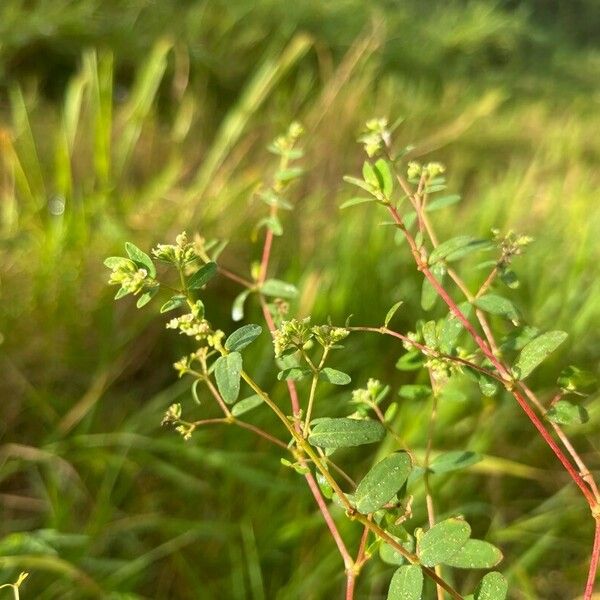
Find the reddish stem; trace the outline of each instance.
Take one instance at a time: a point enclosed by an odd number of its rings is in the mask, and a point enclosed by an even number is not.
[[[600,514],[596,518],[596,523],[594,541],[587,581],[584,596],[584,600],[592,600],[593,594],[593,590],[600,557]]]

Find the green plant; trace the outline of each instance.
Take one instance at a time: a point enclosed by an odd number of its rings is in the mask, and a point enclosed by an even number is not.
[[[403,334],[388,327],[403,302],[394,304],[380,326],[351,325],[313,324],[310,317],[290,317],[290,303],[298,293],[294,285],[268,276],[273,240],[284,233],[279,212],[293,208],[285,192],[303,173],[297,162],[304,155],[297,144],[303,129],[296,123],[268,148],[279,160],[272,179],[255,193],[270,209],[256,224],[255,235],[265,228],[261,260],[251,265],[249,279],[217,264],[225,243],[180,234],[174,244],[159,244],[149,255],[130,243],[126,244],[127,257],[110,257],[104,262],[112,271],[110,283],[120,286],[115,299],[134,294],[141,309],[163,288],[171,294],[159,311],[185,310],[166,325],[193,339],[199,347],[173,365],[181,377],[192,376],[192,397],[200,406],[199,385],[207,388],[223,416],[191,420],[180,403],[169,406],[162,423],[173,426],[188,441],[199,427],[216,424],[235,425],[253,432],[290,456],[280,461],[304,477],[337,546],[346,572],[346,600],[354,598],[356,579],[377,550],[384,561],[397,566],[388,590],[388,599],[419,599],[424,591],[424,575],[434,583],[438,598],[503,600],[509,591],[506,579],[495,570],[485,575],[472,596],[460,594],[450,569],[492,569],[502,560],[502,552],[489,542],[471,538],[471,527],[460,514],[438,521],[429,479],[475,464],[481,456],[462,448],[431,457],[438,408],[459,378],[472,378],[485,398],[505,393],[513,397],[584,496],[595,522],[595,535],[584,599],[591,600],[600,551],[600,494],[593,476],[561,427],[588,420],[585,407],[563,397],[585,395],[596,384],[592,375],[571,365],[558,376],[558,391],[546,406],[524,381],[568,336],[563,330],[540,333],[536,328],[524,325],[518,308],[495,287],[516,288],[520,282],[511,265],[533,240],[526,236],[495,231],[486,240],[463,234],[440,243],[429,215],[461,200],[458,195],[439,195],[446,190],[443,164],[408,162],[404,177],[401,165],[410,148],[397,153],[392,150],[392,130],[383,119],[370,121],[360,139],[368,156],[360,178],[344,178],[363,194],[344,202],[342,208],[368,203],[382,206],[391,217],[397,244],[406,243],[423,280],[421,303],[424,312],[433,311],[440,298],[447,310],[442,318],[417,321],[414,331]],[[400,397],[431,402],[425,457],[419,460],[402,440],[402,423],[397,422],[398,401],[386,402],[391,388],[374,379],[351,393],[352,414],[314,418],[315,409],[327,412],[318,395],[320,382],[343,387],[352,381],[347,373],[329,366],[348,335],[371,332],[399,339],[405,351],[397,363],[398,370],[424,370],[430,383],[400,386]],[[232,305],[232,318],[241,321],[248,298],[256,295],[273,342],[277,380],[286,382],[292,414],[288,415],[245,367],[245,349],[264,335],[261,325],[246,324],[227,336],[208,321],[199,292],[219,273],[244,287]],[[395,448],[374,464],[358,483],[331,456],[340,450],[381,442],[387,436]],[[363,531],[358,549],[352,553],[343,539],[326,499],[343,509],[345,517],[360,525]],[[256,408],[269,407],[285,431],[284,439],[241,418]],[[412,514],[412,487],[423,482],[428,527],[408,527]],[[459,261],[487,273],[473,294],[452,264]],[[178,274],[173,282],[157,271],[155,259]],[[465,297],[461,302],[453,298],[447,280]],[[472,260],[485,251],[495,255],[475,265]],[[243,384],[253,393],[240,400]]]

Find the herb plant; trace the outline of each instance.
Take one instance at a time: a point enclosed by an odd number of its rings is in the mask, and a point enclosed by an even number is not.
[[[302,174],[301,125],[294,124],[268,148],[279,160],[272,179],[256,193],[268,208],[256,224],[256,232],[263,231],[261,261],[250,266],[248,277],[232,272],[219,262],[224,242],[179,234],[173,244],[160,244],[148,254],[128,242],[125,257],[110,257],[104,262],[111,270],[110,283],[119,286],[116,299],[133,294],[140,309],[160,293],[169,293],[159,312],[176,314],[165,326],[191,338],[192,351],[174,364],[180,377],[190,377],[193,405],[171,404],[161,421],[189,440],[197,429],[211,425],[235,425],[269,441],[281,457],[281,463],[303,476],[338,549],[346,576],[345,599],[354,599],[356,581],[367,561],[380,559],[397,567],[389,583],[388,600],[419,600],[424,594],[426,578],[434,584],[438,599],[504,600],[508,593],[508,580],[494,568],[502,561],[502,551],[488,541],[473,538],[470,525],[459,513],[439,521],[429,480],[437,474],[457,471],[481,460],[477,454],[461,448],[432,457],[432,446],[438,404],[444,401],[444,392],[457,378],[472,378],[486,397],[509,393],[580,491],[591,512],[595,535],[583,600],[591,600],[600,552],[600,494],[594,478],[561,426],[585,422],[589,416],[579,400],[595,386],[592,375],[572,365],[559,374],[555,396],[544,404],[526,382],[528,377],[568,336],[564,331],[540,331],[524,324],[519,310],[506,295],[520,284],[512,264],[533,240],[525,235],[495,231],[486,240],[465,234],[440,242],[433,225],[432,214],[459,202],[459,196],[446,194],[445,167],[435,162],[424,164],[405,160],[411,148],[396,152],[392,142],[393,129],[382,119],[369,121],[360,140],[367,155],[360,177],[345,178],[360,194],[343,203],[342,209],[366,204],[386,214],[398,247],[410,252],[423,279],[420,302],[425,315],[439,303],[447,309],[444,318],[418,320],[412,332],[400,333],[390,326],[403,301],[396,302],[378,325],[314,323],[310,316],[294,316],[294,300],[299,292],[293,284],[269,276],[273,242],[283,234],[282,214],[293,208],[287,191]],[[430,385],[404,385],[398,390],[401,398],[428,400],[430,409],[427,449],[420,458],[402,441],[402,424],[396,417],[399,402],[390,400],[390,387],[373,378],[352,390],[348,415],[327,417],[327,405],[319,402],[321,382],[339,386],[351,385],[351,376],[338,368],[344,353],[344,340],[350,335],[385,335],[397,339],[402,353],[396,367],[406,371],[425,370]],[[217,275],[231,279],[243,288],[232,305],[232,320],[243,321],[248,298],[257,297],[265,323],[246,324],[228,334],[212,326],[201,297],[203,289]],[[244,353],[251,344],[265,343],[269,334],[273,345],[273,365],[280,385],[288,386],[289,406],[280,407],[257,378],[245,368]],[[388,436],[395,448],[364,474],[347,472],[336,461],[336,452],[358,446],[364,453]],[[352,550],[344,540],[330,509],[332,503],[342,508],[344,516],[362,529],[359,546]],[[413,523],[411,489],[418,484],[424,485],[428,523]],[[457,590],[454,569],[488,570],[474,590]],[[485,256],[476,267],[483,273],[478,290],[471,291],[459,274],[460,265],[469,264],[480,255]],[[280,423],[279,431],[265,431],[246,419],[253,410],[271,410]],[[221,414],[217,418],[209,415],[197,389],[205,385]],[[501,334],[507,324],[513,329],[508,335]]]

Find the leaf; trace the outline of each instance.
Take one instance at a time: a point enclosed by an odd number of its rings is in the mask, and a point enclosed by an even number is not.
[[[508,584],[506,579],[498,572],[491,572],[484,576],[474,596],[475,600],[505,600],[508,592]]]
[[[224,400],[228,404],[232,404],[237,400],[240,389],[240,379],[242,367],[242,356],[237,352],[233,352],[221,357],[215,361],[215,368],[214,370],[217,386]]]
[[[415,350],[410,350],[399,358],[395,365],[398,370],[405,371],[411,371],[420,369],[423,365],[423,356],[419,351]]]
[[[402,565],[406,563],[406,560],[398,550],[388,543],[381,541],[379,548],[379,556],[384,563],[394,565]],[[414,552],[414,538],[406,533],[405,539],[400,539],[395,535],[391,535],[395,541],[409,552]]]
[[[156,269],[149,255],[148,255],[133,244],[129,242],[126,242],[125,247],[127,253],[130,258],[137,264],[142,267],[146,269],[148,273],[152,278],[156,277]]]
[[[186,297],[183,295],[176,295],[171,297],[168,301],[163,304],[160,309],[160,313],[165,313],[185,305],[187,301]]]
[[[426,277],[423,282],[421,296],[421,306],[423,310],[428,311],[432,309],[438,297],[438,293]],[[446,272],[446,267],[441,263],[432,266],[430,271],[436,280],[441,284],[443,283]]]
[[[574,404],[566,400],[560,400],[549,409],[546,414],[547,419],[553,422],[564,425],[577,424],[585,424],[589,419],[589,415],[586,409],[580,405]]]
[[[277,171],[276,175],[276,179],[281,182],[287,182],[297,178],[301,176],[304,172],[303,168],[299,167],[292,167],[287,169]]]
[[[159,290],[158,286],[157,286],[144,293],[140,295],[136,303],[136,308],[141,308],[150,302],[151,300],[158,291]]]
[[[388,328],[387,327],[392,319],[396,312],[403,303],[403,301],[398,301],[389,309],[386,315],[384,322],[384,327]]]
[[[429,470],[434,473],[446,473],[468,467],[481,461],[483,457],[479,454],[475,452],[457,450],[459,451],[452,451],[440,454],[433,460],[429,466]]]
[[[351,377],[347,374],[341,371],[332,368],[326,367],[320,371],[318,376],[320,380],[326,381],[332,384],[337,385],[345,385],[351,382]]]
[[[561,372],[557,381],[558,386],[566,393],[575,393],[585,395],[593,391],[596,387],[597,383],[597,379],[593,373],[578,368],[574,366],[568,366]]]
[[[298,294],[297,288],[292,284],[276,279],[268,279],[263,284],[260,289],[264,295],[286,299],[290,299],[295,298]]]
[[[423,585],[423,578],[422,569],[417,565],[406,565],[397,569],[392,578],[388,592],[387,600],[421,600]]]
[[[398,393],[400,396],[409,400],[422,400],[430,397],[432,393],[431,387],[426,385],[418,384],[407,384],[401,386],[398,391]]]
[[[462,322],[450,311],[447,316],[437,324],[437,333],[438,343],[440,351],[446,354],[451,354],[456,347],[460,335],[464,329]],[[472,305],[468,302],[464,302],[458,305],[458,307],[464,316],[468,319],[472,311]]]
[[[117,257],[113,256],[114,257],[109,257],[104,260],[103,264],[108,268],[114,270],[128,265],[133,266],[134,263],[128,258],[121,257]]]
[[[476,307],[488,313],[504,316],[511,320],[515,325],[519,323],[520,316],[517,310],[514,306],[511,301],[501,296],[493,294],[488,294],[475,299],[473,303]]]
[[[325,448],[340,448],[357,446],[377,442],[384,438],[385,432],[383,425],[376,421],[370,420],[361,420],[346,418],[324,418],[316,420],[308,438],[309,442],[313,445]]]
[[[541,335],[525,345],[519,355],[513,368],[513,372],[516,378],[520,379],[524,379],[552,353],[557,349],[560,344],[567,338],[568,334],[562,331],[551,331]]]
[[[366,161],[363,164],[362,173],[364,181],[376,189],[380,189],[381,186],[375,170],[373,166],[370,162]]]
[[[295,381],[303,379],[311,374],[311,370],[307,368],[297,367],[293,367],[282,370],[278,374],[278,380],[291,380]]]
[[[244,305],[246,300],[252,291],[247,289],[238,294],[234,300],[232,306],[231,316],[233,321],[237,322],[243,319],[244,315]]]
[[[375,162],[374,169],[375,173],[376,173],[379,185],[378,186],[386,197],[389,198],[393,191],[393,177],[389,165],[386,160],[380,158]]]
[[[198,393],[198,386],[201,382],[201,380],[200,379],[196,379],[193,383],[191,387],[192,396],[197,405],[201,405],[201,401],[199,396]]]
[[[398,452],[388,456],[372,467],[358,485],[354,494],[357,511],[366,514],[370,514],[381,508],[395,496],[405,483],[412,468],[411,460],[407,452]]]
[[[226,340],[224,345],[225,349],[231,352],[234,351],[239,351],[245,348],[253,342],[262,332],[262,327],[255,324],[249,324],[243,326],[232,333]]]
[[[217,271],[217,264],[213,262],[209,262],[199,268],[187,281],[187,285],[188,289],[198,289],[202,287],[211,279],[216,275]]]
[[[503,283],[508,287],[512,289],[516,289],[521,285],[516,274],[513,270],[509,269],[503,269],[500,273],[500,278]]]
[[[238,417],[252,410],[262,404],[263,400],[256,394],[241,400],[239,402],[235,403],[231,410],[231,412],[234,417]]]
[[[443,561],[444,564],[452,567],[466,569],[487,569],[492,568],[502,561],[503,557],[503,553],[497,547],[490,543],[482,540],[469,539],[461,549],[455,554],[448,559]]]
[[[429,264],[432,265],[442,260],[451,261],[457,260],[474,251],[490,248],[492,244],[487,240],[477,239],[471,236],[467,236],[463,235],[452,238],[438,245],[431,253],[429,257]]]
[[[344,209],[353,206],[369,202],[373,202],[375,201],[373,197],[354,197],[344,202],[340,205],[340,209]]]
[[[435,525],[421,536],[417,541],[417,554],[423,565],[432,567],[445,561],[455,554],[464,546],[470,535],[471,529],[468,523],[462,519],[454,518],[450,518]]]
[[[344,176],[343,179],[346,182],[361,188],[371,194],[373,191],[369,185],[369,184],[362,180],[355,177],[349,176]]]
[[[279,219],[276,215],[271,215],[260,220],[256,225],[254,231],[256,232],[263,226],[270,230],[275,236],[281,236],[283,233],[283,228],[281,223]]]
[[[462,196],[454,194],[455,195],[449,195],[437,198],[427,203],[425,210],[428,212],[432,212],[446,207],[454,204],[460,201],[461,197]]]

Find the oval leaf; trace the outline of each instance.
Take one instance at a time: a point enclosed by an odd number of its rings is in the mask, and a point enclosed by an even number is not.
[[[278,380],[290,380],[295,381],[303,379],[311,374],[311,370],[307,368],[297,367],[293,367],[282,370],[278,374]]]
[[[262,327],[255,324],[248,324],[234,331],[226,340],[224,346],[229,351],[239,351],[245,348],[253,342],[262,332]]]
[[[325,448],[337,448],[350,447],[377,442],[381,440],[385,434],[385,429],[379,422],[371,420],[361,420],[346,418],[324,418],[316,421],[308,438],[309,442],[313,445]]]
[[[264,295],[286,299],[291,299],[296,297],[298,293],[297,288],[292,284],[276,279],[267,279],[260,288]]]
[[[403,301],[400,301],[396,303],[388,310],[384,322],[384,326],[387,328],[391,320],[398,309],[403,303]]]
[[[584,407],[577,405],[565,400],[559,401],[550,408],[546,414],[546,417],[551,421],[560,424],[568,425],[571,424],[585,424],[589,419],[589,415],[587,411]]]
[[[424,311],[428,311],[432,309],[437,299],[438,295],[436,291],[427,278],[426,277],[423,281],[421,296],[421,305]],[[430,270],[432,274],[438,282],[442,283],[445,277],[446,269],[444,265],[440,263],[432,266]]]
[[[221,357],[215,362],[215,377],[218,389],[225,402],[232,405],[237,399],[240,391],[240,379],[242,367],[242,356],[237,352],[233,352],[229,354]]]
[[[259,396],[255,394],[236,403],[231,410],[232,415],[236,417],[240,416],[252,410],[264,402]]]
[[[319,379],[323,380],[335,385],[345,385],[351,382],[351,377],[347,374],[341,371],[332,368],[326,367],[319,372]]]
[[[198,289],[202,287],[211,279],[216,275],[217,269],[217,265],[213,262],[209,262],[204,265],[197,270],[187,281],[187,285],[188,289]]]
[[[392,578],[387,596],[387,600],[421,600],[421,596],[423,587],[423,578],[422,569],[417,565],[405,565],[396,570]]]
[[[463,547],[469,538],[471,531],[469,524],[464,520],[456,518],[450,518],[435,525],[421,536],[417,543],[417,553],[422,563],[426,566],[432,567],[449,559]]]
[[[233,301],[231,314],[233,322],[237,322],[242,320],[244,316],[244,305],[246,300],[250,294],[252,290],[244,290]]]
[[[186,296],[180,295],[176,295],[171,297],[168,301],[163,304],[160,309],[160,313],[164,313],[180,307],[185,305],[187,301]]]
[[[412,465],[409,455],[405,452],[398,452],[385,458],[372,467],[359,484],[355,492],[356,509],[363,514],[371,514],[382,507],[393,498],[396,493],[402,488],[410,473]]]
[[[481,461],[483,457],[479,454],[471,451],[452,451],[438,455],[429,466],[429,470],[434,473],[445,473],[468,467]]]
[[[524,379],[553,352],[564,342],[568,335],[565,331],[550,331],[539,336],[524,346],[519,355],[513,369],[514,376],[520,379]]]
[[[464,235],[452,238],[438,245],[431,253],[429,257],[429,264],[431,265],[442,260],[451,261],[459,259],[468,254],[477,250],[486,249],[490,247],[490,242],[486,240],[477,239],[470,236]]]
[[[498,572],[491,572],[484,576],[475,594],[475,600],[505,600],[508,592],[508,584],[506,579]]]
[[[518,312],[510,300],[498,295],[493,294],[490,294],[479,297],[473,301],[474,305],[484,311],[489,313],[503,316],[511,320],[514,324],[518,323],[520,317]]]
[[[492,568],[498,564],[503,558],[502,552],[495,546],[488,542],[482,540],[470,539],[465,544],[458,552],[448,559],[443,561],[444,564],[455,568],[472,569],[487,569]]]
[[[133,244],[129,242],[125,243],[125,248],[128,255],[135,263],[142,267],[147,269],[149,275],[154,278],[156,275],[156,269],[149,255],[148,255]]]

